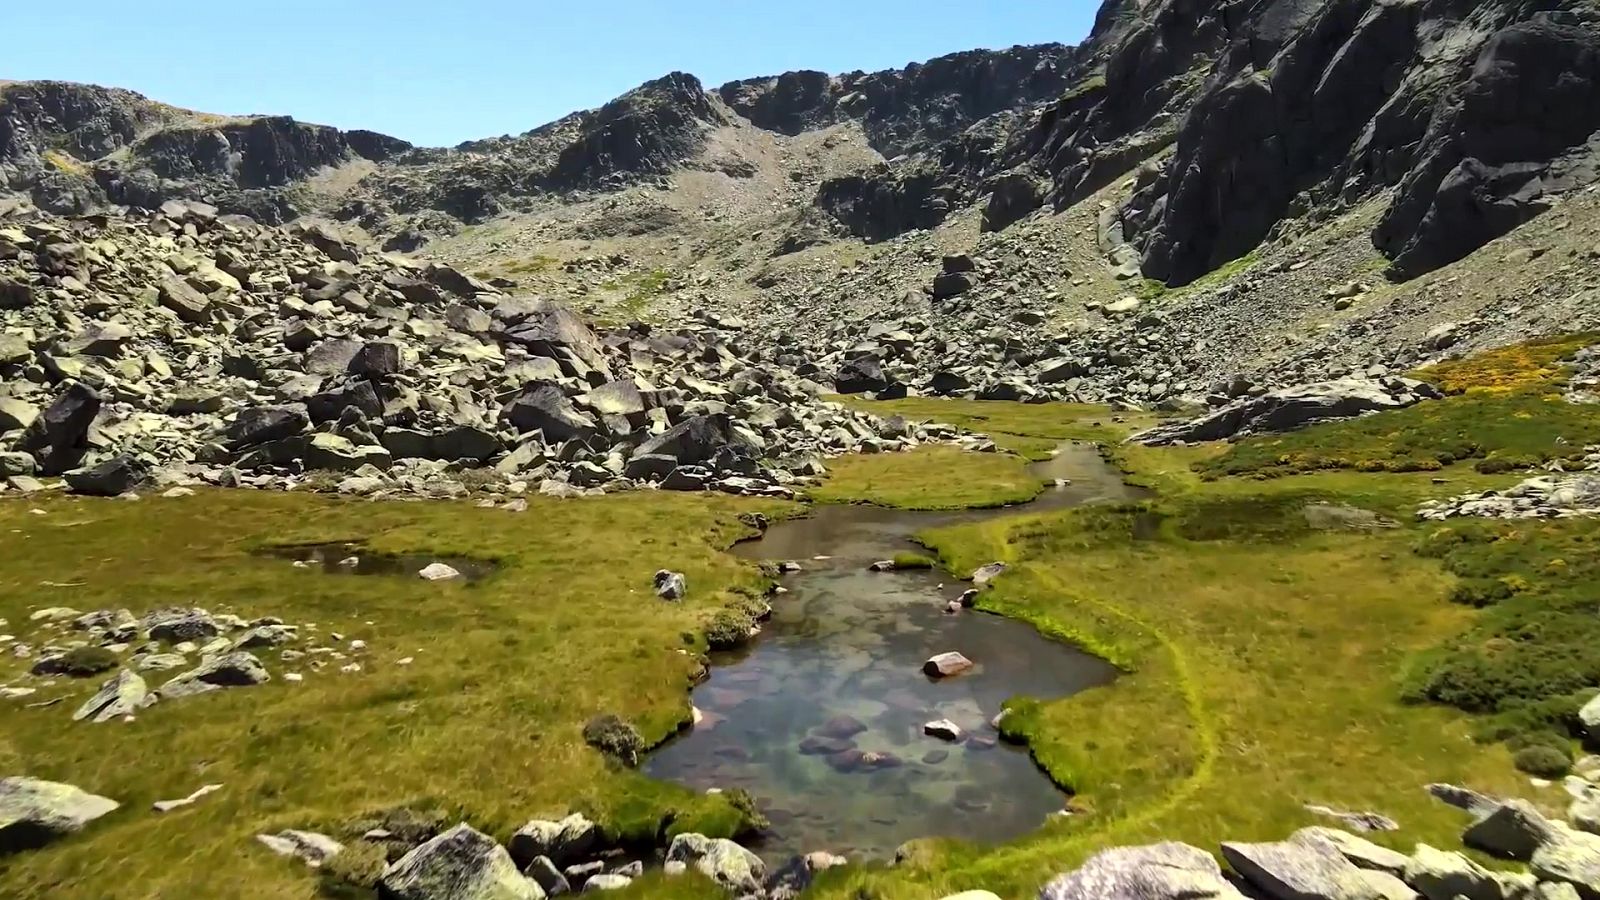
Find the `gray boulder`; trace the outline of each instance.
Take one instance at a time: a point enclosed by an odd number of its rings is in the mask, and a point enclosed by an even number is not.
[[[112,678],[104,683],[100,689],[73,714],[73,721],[87,720],[97,723],[103,723],[132,714],[147,705],[149,698],[148,688],[144,679],[130,670],[121,670]]]
[[[1243,900],[1243,895],[1225,879],[1219,866],[1211,855],[1190,845],[1169,842],[1145,846],[1114,848],[1094,855],[1078,869],[1051,880],[1039,893],[1040,900],[1212,900]]]
[[[758,856],[733,841],[725,839],[711,839],[699,834],[689,833],[676,836],[670,845],[666,857],[667,862],[681,862],[696,869],[736,895],[758,893],[766,876],[766,866]]]
[[[231,447],[238,448],[247,447],[287,438],[299,434],[309,427],[310,421],[306,409],[298,405],[252,407],[241,411],[227,429],[226,436]]]
[[[558,383],[550,382],[530,382],[522,388],[521,392],[504,406],[501,416],[521,433],[541,431],[546,441],[551,443],[592,436],[597,432],[598,426],[594,419],[574,407]]]
[[[1332,845],[1337,851],[1358,868],[1371,871],[1384,872],[1397,877],[1403,875],[1410,858],[1403,854],[1344,831],[1332,828],[1317,826],[1299,830],[1290,839],[1301,841],[1313,839],[1320,840]]]
[[[214,637],[220,633],[221,627],[206,611],[196,608],[168,608],[154,611],[145,615],[140,621],[141,626],[147,631],[153,640],[163,640],[172,642],[199,641]]]
[[[876,359],[868,355],[846,361],[839,369],[835,377],[835,389],[841,394],[856,394],[868,392],[879,392],[885,390],[889,383]]]
[[[1302,833],[1288,841],[1256,844],[1226,842],[1221,845],[1222,854],[1234,871],[1273,900],[1378,900],[1378,895],[1356,866],[1343,856],[1334,844],[1316,835]]]
[[[16,450],[30,454],[35,458],[40,472],[46,475],[57,475],[76,467],[88,449],[87,442],[90,427],[101,408],[101,396],[91,386],[74,381],[26,429],[17,444]]]
[[[1585,703],[1578,712],[1578,717],[1582,725],[1585,737],[1591,744],[1600,742],[1600,692],[1594,697]]]
[[[417,847],[384,870],[378,884],[378,896],[384,900],[543,900],[545,894],[537,883],[521,874],[504,848],[487,836],[462,823]]]
[[[1547,819],[1525,800],[1513,799],[1500,804],[1467,828],[1462,837],[1463,843],[1467,846],[1506,858],[1523,861],[1529,860],[1538,848],[1555,837],[1559,826]]]
[[[1600,900],[1600,836],[1558,826],[1549,840],[1539,846],[1529,860],[1529,870],[1539,881],[1571,884],[1585,900]]]
[[[247,652],[232,652],[203,662],[197,667],[181,674],[164,684],[157,692],[162,699],[176,699],[227,688],[256,686],[270,681],[270,675],[255,656]]]
[[[556,821],[546,820],[531,820],[514,833],[507,846],[512,859],[519,867],[531,867],[539,857],[545,858],[556,867],[573,864],[594,853],[600,844],[601,835],[598,825],[581,814],[574,813]]]
[[[687,592],[685,576],[681,573],[665,570],[660,570],[655,573],[653,581],[656,594],[662,599],[675,601],[683,598]]]
[[[120,495],[133,490],[148,477],[149,467],[137,457],[125,454],[101,462],[93,466],[64,473],[64,479],[70,492],[88,496],[111,497]]]
[[[1414,380],[1393,378],[1382,381],[1347,379],[1301,385],[1239,400],[1201,417],[1155,428],[1134,436],[1131,440],[1150,445],[1223,440],[1237,435],[1287,432],[1320,422],[1350,418],[1373,412],[1405,408],[1423,400],[1440,396],[1432,386]]]
[[[1470,900],[1506,900],[1505,891],[1500,878],[1459,853],[1442,851],[1420,843],[1416,848],[1403,876],[1403,880],[1429,900],[1455,900],[1460,897]]]
[[[692,417],[641,445],[636,452],[636,456],[670,456],[681,465],[696,465],[709,461],[721,450],[728,448],[739,455],[751,455],[755,450],[746,440],[735,432],[730,418],[725,413]]]
[[[117,809],[120,804],[107,798],[88,793],[72,785],[22,777],[0,778],[0,854],[35,849],[66,835],[77,832],[93,821]]]

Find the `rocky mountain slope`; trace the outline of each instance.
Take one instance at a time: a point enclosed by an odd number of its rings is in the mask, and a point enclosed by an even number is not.
[[[1354,2],[1350,0],[1107,0],[1085,42],[966,52],[877,74],[799,72],[742,80],[711,90],[683,72],[652,81],[605,105],[523,133],[438,149],[276,117],[219,117],[179,110],[121,90],[55,83],[0,83],[0,186],[15,198],[0,204],[45,230],[63,228],[28,214],[110,213],[62,244],[96,240],[124,208],[151,210],[175,199],[272,224],[298,219],[343,222],[342,231],[309,231],[381,264],[379,295],[438,261],[501,286],[482,297],[549,298],[612,324],[635,321],[728,337],[748,360],[842,392],[1214,406],[1305,381],[1386,377],[1439,354],[1598,324],[1600,171],[1600,13],[1584,0]],[[52,245],[35,239],[9,277],[29,290],[58,289],[56,262],[32,257]],[[283,261],[297,290],[323,290],[296,272],[312,261]],[[80,323],[54,322],[43,332],[73,341]],[[379,255],[373,248],[421,255],[415,264]],[[343,338],[355,322],[334,321],[321,330]],[[191,276],[160,262],[151,277]]]

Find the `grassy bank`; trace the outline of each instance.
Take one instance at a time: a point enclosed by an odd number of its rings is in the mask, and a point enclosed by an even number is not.
[[[1001,558],[1012,567],[979,604],[985,609],[1028,620],[1047,633],[1080,643],[1120,665],[1127,673],[1113,685],[1063,700],[1017,698],[1005,726],[1058,781],[1074,788],[1076,814],[1009,845],[989,849],[930,840],[900,868],[851,870],[823,885],[823,897],[924,898],[981,886],[1009,897],[1029,897],[1042,881],[1104,846],[1176,838],[1212,848],[1221,840],[1273,839],[1323,819],[1303,809],[1306,803],[1382,812],[1402,822],[1403,831],[1379,839],[1407,849],[1416,841],[1455,845],[1460,818],[1420,790],[1431,780],[1459,781],[1490,792],[1530,794],[1506,747],[1474,739],[1483,721],[1437,705],[1413,703],[1406,684],[1428,669],[1430,655],[1482,624],[1478,611],[1450,600],[1462,579],[1432,555],[1414,552],[1426,533],[1411,516],[1419,500],[1501,482],[1460,463],[1426,475],[1329,471],[1266,480],[1202,477],[1223,447],[1157,449],[1114,445],[1110,457],[1159,496],[1144,504],[1007,517],[923,535],[953,572]],[[1078,437],[1081,424],[1048,407],[1008,406],[1004,431],[1023,441]],[[934,417],[975,423],[996,404],[950,404]]]
[[[730,831],[741,819],[723,798],[698,795],[607,765],[580,737],[582,724],[597,713],[616,712],[657,741],[688,717],[687,685],[703,643],[697,632],[716,611],[763,586],[758,571],[718,551],[746,532],[736,513],[781,508],[713,496],[642,494],[586,503],[537,499],[521,514],[458,503],[366,503],[288,494],[212,491],[179,500],[0,502],[0,527],[10,551],[0,561],[0,615],[20,640],[31,641],[30,610],[46,606],[147,610],[176,603],[318,627],[317,633],[367,641],[360,674],[339,674],[337,663],[318,673],[260,652],[275,677],[289,670],[307,672],[302,685],[286,681],[161,704],[127,724],[73,724],[69,714],[101,680],[65,681],[45,687],[28,701],[67,697],[61,705],[38,709],[0,700],[0,771],[70,782],[121,801],[124,807],[75,839],[0,863],[0,895],[19,898],[233,898],[303,900],[318,892],[314,874],[255,845],[255,833],[293,827],[341,832],[365,813],[397,807],[436,811],[505,839],[527,818],[583,810],[623,834],[648,837],[669,823]],[[359,540],[372,552],[442,554],[495,560],[499,570],[478,584],[431,584],[412,577],[330,575],[253,553],[264,544]],[[686,572],[690,594],[682,604],[663,603],[651,592],[651,573],[664,566]],[[207,782],[225,787],[192,807],[162,816],[149,810],[152,801],[185,796]],[[0,654],[0,683],[37,683],[20,675],[29,662]]]

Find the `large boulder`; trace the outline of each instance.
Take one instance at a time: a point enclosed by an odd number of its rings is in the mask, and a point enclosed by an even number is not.
[[[492,310],[499,336],[507,343],[523,347],[533,356],[553,358],[572,367],[585,368],[599,373],[609,380],[612,375],[600,340],[585,322],[565,306],[550,300],[517,298],[503,301]],[[574,375],[583,375],[582,371],[569,371]]]
[[[669,847],[666,858],[667,862],[681,862],[696,869],[736,895],[745,895],[759,892],[766,875],[765,865],[758,856],[731,840],[708,838],[699,834],[687,833],[676,835]]]
[[[41,474],[58,475],[77,466],[86,452],[89,430],[101,407],[101,397],[95,389],[80,382],[73,382],[26,429],[16,448],[34,456]]]
[[[1382,872],[1396,876],[1401,876],[1410,860],[1405,854],[1383,847],[1365,839],[1338,829],[1318,826],[1301,829],[1292,836],[1293,840],[1319,839],[1332,845],[1348,860],[1357,867],[1364,870]]]
[[[1287,841],[1255,844],[1227,842],[1221,845],[1222,854],[1232,869],[1248,882],[1273,900],[1379,900],[1378,892],[1354,865],[1330,842],[1313,834],[1301,833]]]
[[[120,805],[113,800],[88,793],[72,785],[22,777],[0,778],[0,854],[38,848],[58,838],[79,831],[91,822],[117,809]]]
[[[541,431],[546,441],[552,443],[578,438],[584,438],[596,434],[599,426],[591,417],[577,410],[557,382],[530,382],[522,388],[521,392],[503,407],[501,417],[522,433]]]
[[[1575,830],[1558,825],[1550,838],[1535,850],[1529,860],[1529,871],[1542,882],[1564,883],[1574,886],[1584,900],[1600,900],[1600,835]]]
[[[1271,392],[1261,396],[1242,399],[1201,417],[1155,428],[1134,436],[1132,440],[1149,445],[1222,440],[1243,434],[1277,433],[1295,430],[1319,422],[1350,418],[1374,412],[1404,408],[1426,399],[1439,397],[1437,390],[1425,383],[1407,379],[1394,378],[1381,381],[1346,379],[1302,385]]]
[[[835,377],[835,389],[841,394],[856,394],[868,392],[879,392],[885,390],[889,383],[876,359],[870,356],[861,356],[842,363]]]
[[[741,455],[750,456],[755,450],[744,438],[735,431],[731,420],[725,413],[692,417],[641,445],[635,452],[635,456],[670,456],[683,466],[708,462],[721,450],[728,448]]]
[[[384,871],[378,883],[378,894],[381,900],[543,900],[545,893],[535,882],[521,874],[508,852],[491,838],[462,823],[410,851]]]
[[[1040,900],[1213,900],[1243,900],[1243,895],[1226,880],[1218,864],[1210,854],[1187,844],[1169,842],[1145,846],[1115,848],[1093,855],[1078,869],[1051,880],[1039,893]]]
[[[252,407],[240,411],[225,433],[229,444],[236,449],[281,440],[301,433],[311,424],[306,409],[298,405]]]
[[[114,497],[131,491],[147,478],[149,471],[148,465],[137,457],[125,454],[101,462],[93,466],[64,473],[64,479],[71,493],[89,496]]]
[[[1546,818],[1527,801],[1513,799],[1500,804],[1469,826],[1463,834],[1463,843],[1467,846],[1506,858],[1523,861],[1530,860],[1537,849],[1554,838],[1560,826]]]
[[[1462,897],[1468,900],[1504,900],[1505,894],[1500,876],[1485,869],[1460,853],[1440,850],[1420,843],[1416,848],[1403,876],[1403,880],[1429,900],[1455,900]]]

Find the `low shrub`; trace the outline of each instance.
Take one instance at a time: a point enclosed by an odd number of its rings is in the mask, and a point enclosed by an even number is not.
[[[1518,769],[1531,775],[1544,778],[1557,778],[1565,775],[1570,769],[1572,762],[1570,754],[1563,749],[1549,744],[1535,744],[1516,751],[1513,757],[1513,762]]]
[[[102,647],[82,647],[68,651],[61,661],[62,673],[75,678],[87,678],[106,672],[118,666],[118,657],[112,652]]]

